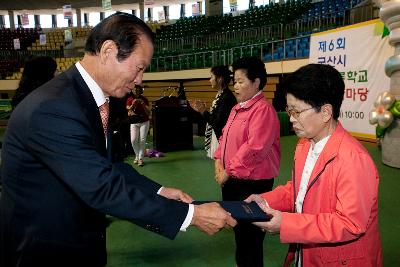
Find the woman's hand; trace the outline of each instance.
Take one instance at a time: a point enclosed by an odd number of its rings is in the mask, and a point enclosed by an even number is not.
[[[226,173],[224,169],[222,172],[221,172],[215,177],[218,184],[222,187],[223,187],[226,182],[229,178],[229,177]]]
[[[200,113],[204,113],[206,110],[207,109],[205,103],[202,101],[197,99],[195,100],[190,100],[188,101],[191,107],[196,111]]]
[[[228,179],[229,177],[226,172],[222,165],[221,161],[218,159],[216,160],[215,161],[215,179],[218,184],[222,187]]]
[[[277,210],[275,210],[269,207],[266,207],[262,209],[271,217],[270,221],[264,222],[254,222],[253,224],[259,227],[264,231],[271,234],[276,234],[280,232],[280,229],[282,217],[282,212]]]
[[[243,200],[248,203],[252,202],[256,202],[261,209],[265,212],[267,207],[269,207],[269,206],[266,200],[261,197],[260,195],[256,194],[251,194],[247,199]]]
[[[257,203],[260,208],[267,214],[271,217],[270,221],[266,222],[254,222],[253,224],[261,228],[262,230],[271,234],[279,233],[280,232],[280,228],[282,216],[282,212],[274,209],[270,208],[266,200],[261,197],[260,195],[256,194],[252,194],[247,199],[243,200],[248,203],[253,202],[253,201]]]

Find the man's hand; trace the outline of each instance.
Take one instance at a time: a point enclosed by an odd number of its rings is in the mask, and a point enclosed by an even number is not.
[[[173,188],[163,187],[160,193],[158,194],[160,195],[170,199],[181,201],[186,203],[190,203],[193,202],[193,198],[189,195],[181,190]]]
[[[230,214],[223,209],[218,203],[212,202],[214,203],[207,203],[199,205],[194,205],[194,213],[193,218],[191,224],[195,226],[200,230],[210,235],[212,235],[219,231],[223,228],[228,227],[233,227],[237,224],[236,220],[232,218]]]
[[[221,161],[218,159],[216,159],[215,162],[215,178],[217,182],[220,186],[223,186],[228,179],[229,178],[222,165]]]

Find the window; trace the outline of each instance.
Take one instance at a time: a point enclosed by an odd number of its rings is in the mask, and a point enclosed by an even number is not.
[[[94,26],[98,24],[100,21],[100,15],[97,11],[96,13],[89,13],[89,24],[90,26]]]
[[[52,19],[51,15],[40,15],[40,20],[41,28],[52,28]]]

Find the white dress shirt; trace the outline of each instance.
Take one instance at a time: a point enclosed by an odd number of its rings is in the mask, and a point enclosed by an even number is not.
[[[108,100],[109,96],[104,95],[103,91],[100,87],[87,72],[80,63],[81,62],[77,62],[75,65],[77,68],[82,77],[89,88],[93,96],[98,107],[99,107],[104,104]]]
[[[239,104],[242,109],[246,104],[248,102],[252,99],[256,97],[264,91],[260,90],[252,97],[252,98],[245,101],[244,102],[240,102]]]
[[[295,204],[296,208],[296,213],[302,213],[304,200],[307,190],[309,182],[312,172],[319,157],[328,140],[329,140],[330,134],[314,144],[312,141],[306,160],[302,175],[298,194],[296,200]],[[299,259],[298,263],[298,267],[301,267],[302,259],[301,261],[302,255],[300,251],[296,251],[296,254],[299,253],[298,258]]]
[[[319,156],[323,149],[329,139],[330,135],[325,137],[318,142],[314,144],[315,143],[311,143],[311,146],[309,150],[303,171],[298,194],[296,200],[295,205],[296,203],[296,212],[298,213],[302,213],[303,204],[307,189],[310,177],[314,167],[319,157]]]
[[[93,96],[98,107],[109,101],[109,96],[106,96],[103,91],[100,87],[83,67],[80,63],[81,62],[77,62],[75,65],[77,68],[83,79],[89,88]],[[189,208],[188,213],[180,229],[182,231],[186,231],[187,228],[190,224],[193,218],[194,212],[194,206],[193,204],[189,204]],[[162,186],[158,191],[157,194],[161,194],[160,193],[163,188]]]

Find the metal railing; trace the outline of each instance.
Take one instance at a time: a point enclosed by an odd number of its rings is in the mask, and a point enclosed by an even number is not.
[[[212,34],[201,36],[179,37],[180,38],[160,39],[156,40],[156,52],[161,53],[165,51],[183,51],[201,49],[205,47],[212,48],[223,48],[229,46],[254,42],[270,40],[274,40],[291,37],[298,36],[299,34],[317,32],[352,24],[377,18],[379,17],[379,8],[370,3],[366,5],[358,6],[340,13],[327,13],[322,16],[303,19],[299,19],[293,22],[284,24],[276,24],[260,27]]]
[[[221,49],[209,51],[190,53],[184,53],[177,55],[164,56],[154,57],[149,68],[149,72],[162,71],[172,71],[190,69],[209,68],[216,65],[228,65],[240,57],[249,56],[256,56],[265,61],[273,61],[286,59],[303,58],[308,57],[308,54],[303,54],[304,50],[299,48],[301,43],[308,43],[310,35],[301,36],[293,38],[262,42],[254,44],[238,46],[227,49]],[[290,46],[292,49],[288,50],[286,49]]]

